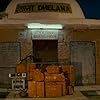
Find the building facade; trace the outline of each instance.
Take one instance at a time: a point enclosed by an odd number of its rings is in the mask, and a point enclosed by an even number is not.
[[[100,60],[100,55],[99,51],[100,47],[100,21],[89,19],[85,19],[84,15],[81,9],[75,0],[55,0],[57,1],[49,0],[12,0],[12,1],[8,6],[5,12],[7,16],[0,20],[0,75],[0,80],[1,78],[0,84],[10,84],[10,79],[9,81],[8,74],[11,73],[15,73],[15,68],[17,63],[18,63],[23,59],[30,55],[32,55],[37,63],[54,63],[62,65],[67,65],[71,64],[74,66],[75,72],[75,85],[100,84],[100,77],[99,73],[100,67],[99,68]],[[4,76],[2,79],[2,75]]]

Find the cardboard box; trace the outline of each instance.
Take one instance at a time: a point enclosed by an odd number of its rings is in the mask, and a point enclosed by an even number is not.
[[[24,64],[17,64],[16,67],[16,73],[26,73],[27,68],[26,67]]]
[[[59,83],[59,85],[55,84],[47,84],[46,83],[45,88],[46,97],[57,97],[62,96],[62,87]]]
[[[62,74],[51,74],[45,73],[45,81],[49,82],[50,81],[56,81],[54,82],[59,81],[57,82],[61,81],[65,81],[65,76]]]
[[[47,69],[47,73],[52,74],[59,74],[60,72],[60,67],[57,65],[49,65],[48,67],[47,65],[46,71]]]

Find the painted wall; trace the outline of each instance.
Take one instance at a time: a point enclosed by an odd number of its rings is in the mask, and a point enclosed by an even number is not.
[[[74,0],[12,0],[6,9],[6,13],[8,14],[8,19],[20,19],[37,20],[35,19],[39,20],[41,19],[52,20],[59,19],[57,20],[61,19],[60,20],[75,18],[84,18],[84,15],[80,7],[76,1]],[[62,6],[64,8],[65,6],[65,10],[61,10]],[[18,4],[21,4],[21,6],[20,8]],[[42,11],[41,9],[42,7]]]
[[[7,42],[11,41],[12,42],[16,42],[18,39],[18,32],[21,30],[13,29],[0,29],[0,42]],[[8,38],[8,36],[9,36],[9,37]]]
[[[73,33],[73,40],[76,41],[94,41],[96,44],[96,84],[100,84],[100,51],[99,53],[100,49],[100,29],[96,30],[90,29],[92,30],[88,29],[84,29],[86,30],[79,29],[81,30],[74,30]]]
[[[63,34],[58,35],[61,37],[59,37],[58,46],[58,61],[60,62],[64,61],[63,62],[67,64],[70,63],[70,50],[69,45],[70,41],[95,41],[96,45],[96,84],[100,84],[100,71],[99,73],[100,67],[100,51],[99,53],[100,49],[100,34],[99,36],[100,30],[94,30],[84,29],[86,30],[79,29],[75,30],[71,29],[66,29],[63,31],[59,33],[65,33]],[[0,28],[0,42],[20,42],[21,44],[21,57],[22,59],[28,55],[32,53],[32,41],[30,41],[31,39],[31,34],[28,30],[28,32],[23,29],[10,28],[4,27],[5,28]],[[22,33],[20,32],[25,32],[29,33],[24,36],[20,36],[22,35],[18,33]]]
[[[22,37],[25,37],[20,34],[25,31],[23,30],[25,29],[17,29],[17,28],[12,26],[10,27],[8,26],[4,26],[6,27],[0,27],[0,42],[20,42],[21,48],[21,58],[22,60],[25,56],[25,53],[27,56],[28,49],[27,51],[27,46],[25,46],[29,44],[30,45],[28,41],[27,43],[28,39]],[[13,27],[14,28],[10,28],[12,27]],[[27,40],[27,41],[26,42],[26,40]],[[24,52],[23,53],[23,51],[24,51]]]

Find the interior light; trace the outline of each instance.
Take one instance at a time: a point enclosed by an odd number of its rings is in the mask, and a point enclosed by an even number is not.
[[[34,23],[29,23],[25,26],[27,26],[27,28],[31,29],[35,29],[39,28],[40,30],[40,28],[47,29],[63,29],[63,25],[59,24],[46,24]]]

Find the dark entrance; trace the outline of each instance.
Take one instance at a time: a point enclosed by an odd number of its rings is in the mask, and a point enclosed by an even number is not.
[[[37,62],[57,62],[58,58],[58,40],[33,40],[33,52],[34,60]]]

